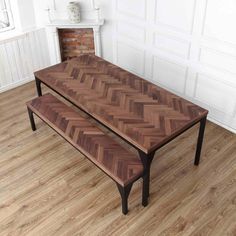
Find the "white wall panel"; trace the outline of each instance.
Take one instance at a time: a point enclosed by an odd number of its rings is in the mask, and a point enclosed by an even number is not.
[[[139,75],[144,75],[144,51],[134,47],[122,42],[118,42],[117,49],[117,60],[118,64],[130,71],[131,71]]]
[[[186,80],[187,70],[186,66],[184,66],[156,57],[154,57],[153,70],[153,75],[154,73],[153,79],[164,86],[165,87],[170,88],[170,89],[179,93],[183,93],[184,92],[185,84]]]
[[[14,40],[13,42],[9,42],[5,43],[5,48],[7,57],[6,58],[8,65],[10,69],[11,74],[12,82],[18,81],[19,79],[19,75],[17,69],[17,64],[15,56],[14,48],[13,48],[15,43],[16,43]]]
[[[130,39],[143,43],[145,42],[145,30],[141,27],[135,25],[126,21],[118,21],[117,26],[117,30],[119,34],[128,37]]]
[[[214,108],[225,113],[233,116],[235,111],[236,101],[236,87],[232,87],[218,81],[206,75],[200,74],[197,77],[197,83],[195,97],[198,100],[205,103]]]
[[[0,79],[1,77],[0,82],[1,87],[8,84],[13,83],[13,81],[11,71],[9,65],[9,61],[5,45],[1,44],[0,45]]]
[[[209,0],[205,2],[207,2],[205,15],[204,30],[204,35],[210,37],[230,43],[236,44],[236,33],[234,23],[235,25],[236,19],[236,1],[234,0]]]
[[[117,3],[117,10],[122,13],[132,15],[139,18],[144,19],[146,18],[146,4],[147,0],[118,0]]]
[[[157,48],[174,54],[185,59],[189,58],[190,43],[181,39],[176,38],[176,37],[164,35],[159,33],[155,33],[154,38],[154,46]]]
[[[182,31],[191,32],[192,31],[193,23],[194,12],[195,4],[195,0],[177,0],[179,1],[173,0],[156,0],[156,23],[159,23],[164,24],[169,27],[176,28],[174,29]]]
[[[34,79],[33,72],[42,68],[49,66],[50,62],[49,63],[48,47],[47,43],[46,36],[44,29],[37,29],[39,30],[32,31],[10,39],[8,40],[0,41],[0,92],[4,91]]]
[[[233,56],[228,54],[213,50],[205,48],[202,48],[200,54],[199,61],[204,64],[215,67],[217,69],[219,69],[227,71],[227,72],[236,74],[236,56]],[[222,59],[223,57],[223,61]]]

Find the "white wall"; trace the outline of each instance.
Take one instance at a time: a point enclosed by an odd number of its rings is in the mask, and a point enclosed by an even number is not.
[[[2,92],[20,85],[30,81],[34,79],[33,72],[46,67],[50,64],[49,60],[48,49],[45,31],[44,29],[38,29],[25,33],[21,34],[10,39],[0,41],[0,92]]]
[[[14,21],[15,29],[14,31],[20,32],[21,31],[27,31],[32,29],[36,27],[36,24],[34,10],[34,6],[32,0],[10,0],[10,3],[12,11]]]
[[[33,72],[42,68],[46,67],[50,64],[49,60],[48,49],[45,30],[41,28],[37,28],[36,25],[34,10],[34,6],[32,0],[10,0],[10,3],[14,20],[14,29],[9,31],[3,32],[0,35],[0,92],[2,92],[28,82],[34,79]]]
[[[210,110],[209,118],[214,121],[236,132],[236,32],[235,28],[236,16],[236,0],[161,0],[114,0],[113,9],[115,22],[113,34],[114,38],[113,46],[114,50],[114,62],[129,70],[186,98]]]

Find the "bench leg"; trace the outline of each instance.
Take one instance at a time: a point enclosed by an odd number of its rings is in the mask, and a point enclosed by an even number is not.
[[[41,82],[38,78],[35,77],[35,81],[36,85],[37,93],[39,97],[42,96]]]
[[[35,123],[33,115],[33,112],[28,108],[27,107],[28,111],[29,117],[32,130],[33,131],[37,130],[36,129]]]
[[[206,121],[206,117],[205,117],[201,119],[200,124],[198,139],[197,143],[197,147],[195,156],[194,165],[197,165],[195,166],[199,165],[200,159],[201,151],[203,140],[205,128]]]
[[[128,200],[129,194],[131,190],[133,183],[130,184],[124,187],[120,185],[117,182],[117,186],[121,196],[122,204],[122,212],[125,216],[128,212]]]
[[[148,200],[150,193],[150,174],[151,164],[155,154],[155,152],[149,153],[151,154],[146,154],[141,151],[139,151],[139,155],[144,167],[143,181],[142,196],[142,204],[144,207],[148,205]]]

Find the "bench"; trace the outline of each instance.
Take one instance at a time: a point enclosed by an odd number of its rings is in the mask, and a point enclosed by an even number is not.
[[[138,156],[127,150],[96,126],[83,117],[71,107],[68,106],[49,93],[34,99],[26,103],[27,105],[32,131],[35,131],[36,129],[33,113],[36,115],[47,124],[98,167],[116,182],[119,191],[121,196],[122,204],[122,210],[123,214],[127,214],[128,210],[128,197],[132,187],[133,183],[141,177],[143,177],[143,165]],[[145,202],[144,198],[142,202]]]

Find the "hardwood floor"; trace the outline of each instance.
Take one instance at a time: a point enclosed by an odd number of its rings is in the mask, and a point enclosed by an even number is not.
[[[210,235],[214,236],[231,235],[236,235],[236,135],[210,122],[207,122],[202,158],[199,167],[195,167],[193,163],[198,127],[193,128],[157,152],[151,169],[151,192],[149,205],[145,208],[141,206],[141,181],[135,183],[129,198],[129,207],[130,211],[126,217],[120,211],[120,197],[112,180],[104,174],[40,120],[36,118],[37,131],[33,133],[29,124],[25,102],[32,98],[36,95],[34,83],[30,83],[16,89],[0,94],[0,235],[23,236],[80,235],[197,235]],[[46,91],[45,86],[42,91]]]

